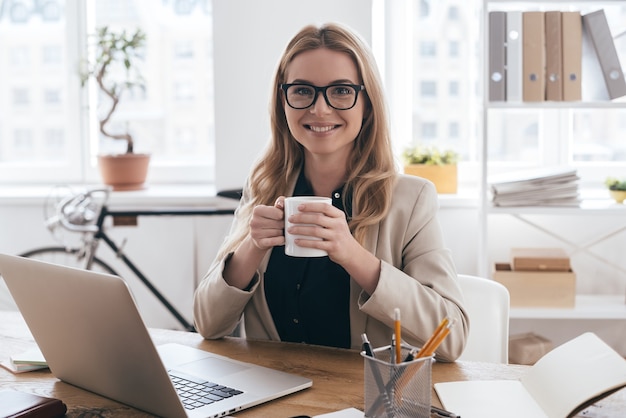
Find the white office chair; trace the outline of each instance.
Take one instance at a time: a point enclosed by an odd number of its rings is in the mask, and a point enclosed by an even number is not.
[[[474,276],[458,274],[460,285],[464,294],[465,306],[469,316],[470,324],[470,330],[466,347],[459,360],[481,361],[508,364],[510,295],[506,287],[493,280]]]

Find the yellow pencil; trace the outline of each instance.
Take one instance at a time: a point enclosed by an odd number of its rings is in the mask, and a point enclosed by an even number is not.
[[[428,350],[422,354],[423,353],[418,353],[417,358],[423,357],[427,357],[432,355],[439,346],[443,340],[450,332],[450,328],[452,327],[452,323],[449,323],[437,336]]]
[[[416,357],[417,358],[425,356],[423,353],[428,351],[436,338],[443,330],[447,326],[449,322],[449,318],[445,317],[440,323],[418,353]]]
[[[394,312],[394,316],[395,322],[394,321],[395,329],[395,348],[396,352],[395,357],[396,363],[403,362],[401,357],[402,353],[401,332],[401,327],[400,312],[399,308],[395,308]]]

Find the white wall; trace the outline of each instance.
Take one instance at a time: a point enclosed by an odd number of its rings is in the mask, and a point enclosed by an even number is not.
[[[274,71],[281,55],[289,40],[305,25],[325,23],[331,21],[343,23],[355,29],[366,41],[371,42],[372,0],[318,0],[314,1],[288,0],[255,1],[245,0],[225,0],[214,2],[215,96],[216,100],[215,115],[217,154],[217,167],[216,180],[218,189],[241,187],[249,169],[264,147],[269,137],[269,102]]]

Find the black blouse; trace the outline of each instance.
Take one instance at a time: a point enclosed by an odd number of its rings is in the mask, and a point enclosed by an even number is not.
[[[350,288],[350,279],[348,273],[339,265],[331,261],[329,257],[293,257],[285,255],[284,246],[273,248],[265,275],[264,288],[267,301],[276,327],[282,341],[296,342],[345,348],[350,348],[351,342],[349,310]],[[295,187],[294,196],[314,196],[312,188],[301,172]],[[346,213],[351,214],[351,196],[346,201],[347,211],[343,206],[342,200],[343,186],[332,193],[332,204]]]

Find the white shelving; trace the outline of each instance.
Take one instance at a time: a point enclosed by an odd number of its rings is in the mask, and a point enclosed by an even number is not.
[[[512,308],[509,316],[513,319],[626,319],[626,295],[576,295],[575,308]]]
[[[581,253],[606,266],[611,266],[620,277],[626,277],[626,264],[621,260],[609,260],[593,248],[597,244],[612,239],[617,235],[626,233],[626,205],[618,205],[606,197],[584,200],[580,207],[493,207],[489,199],[488,187],[490,147],[489,122],[492,118],[502,117],[508,111],[526,110],[539,112],[548,111],[556,112],[572,109],[626,109],[626,98],[610,101],[550,102],[490,102],[487,93],[484,94],[482,120],[481,175],[479,242],[479,275],[490,278],[493,260],[489,253],[490,245],[489,219],[495,216],[509,216],[530,227],[563,244],[574,253]],[[576,307],[569,309],[511,308],[511,318],[518,320],[554,319],[575,320],[587,319],[610,320],[626,320],[626,295],[598,295],[578,294],[576,298]],[[584,1],[554,1],[543,2],[528,0],[518,1],[496,0],[483,0],[483,48],[484,54],[483,87],[486,93],[489,88],[488,59],[488,34],[489,10],[561,10],[583,9],[591,7],[600,8],[607,4],[626,4],[626,0],[610,0],[602,2]],[[609,231],[604,230],[591,237],[586,237],[583,242],[577,242],[562,234],[551,229],[549,224],[534,222],[538,215],[545,217],[571,217],[580,218],[580,222],[592,222],[609,217],[616,220]],[[572,228],[576,227],[576,220]]]

